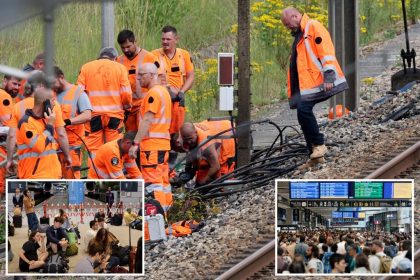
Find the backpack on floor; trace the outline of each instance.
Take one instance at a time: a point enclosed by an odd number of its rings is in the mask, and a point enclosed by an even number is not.
[[[61,273],[66,273],[68,269],[68,266],[66,261],[58,254],[54,254],[50,256],[49,256],[44,267],[43,272],[44,273],[49,273],[54,274]]]
[[[66,256],[73,256],[78,254],[78,248],[77,244],[74,243],[74,244],[69,245],[66,250]]]

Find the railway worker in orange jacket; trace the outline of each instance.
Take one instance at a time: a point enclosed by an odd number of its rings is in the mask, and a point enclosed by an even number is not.
[[[84,124],[90,121],[92,108],[89,99],[83,89],[79,86],[71,84],[66,80],[63,72],[59,67],[55,66],[54,68],[55,80],[53,88],[57,95],[57,101],[60,105],[69,143],[70,154],[72,159],[72,168],[65,168],[62,164],[62,172],[63,178],[70,179],[80,179],[80,172],[82,160],[81,146],[85,131]],[[58,153],[60,162],[64,162],[64,153]]]
[[[27,82],[26,89],[31,94],[14,105],[11,117],[9,121],[5,124],[9,127],[6,146],[7,146],[7,160],[6,169],[10,171],[14,171],[13,154],[15,150],[16,141],[16,137],[18,129],[18,124],[25,114],[26,110],[34,108],[34,93],[36,90],[45,88],[45,75],[40,71],[33,71]],[[55,116],[54,128],[54,137],[59,144],[60,149],[65,153],[69,153],[67,134],[64,126],[65,124],[62,118],[62,113],[59,104],[55,100],[54,95],[52,99],[55,106],[52,106]]]
[[[185,93],[192,87],[194,80],[194,68],[191,57],[188,51],[176,47],[178,41],[178,37],[176,28],[172,26],[166,26],[161,29],[162,34],[161,41],[162,47],[151,52],[158,58],[160,64],[164,68],[166,75],[166,83],[170,91],[173,106],[172,107],[172,120],[170,129],[171,141],[175,141],[178,136],[181,125],[184,123],[185,115]]]
[[[141,107],[141,119],[139,129],[134,140],[134,144],[130,149],[129,155],[135,159],[140,148],[140,162],[141,172],[146,184],[146,191],[154,196],[155,199],[159,201],[166,213],[172,203],[172,194],[168,176],[169,169],[168,162],[170,147],[170,135],[169,131],[171,120],[171,99],[168,91],[166,87],[161,85],[158,75],[158,70],[155,64],[149,63],[144,63],[138,70],[138,78],[141,86],[148,88],[148,92]]]
[[[324,141],[324,135],[320,133],[318,124],[313,112],[313,108],[315,104],[323,101],[338,93],[348,89],[348,85],[336,58],[333,44],[330,36],[327,30],[320,22],[310,19],[307,14],[302,14],[296,9],[292,7],[288,7],[283,11],[281,20],[285,27],[291,30],[292,34],[295,38],[292,49],[288,74],[288,94],[290,107],[297,110],[297,117],[306,141],[310,156],[309,163],[322,159],[327,151]]]
[[[93,166],[89,169],[88,178],[91,179],[142,179],[141,173],[134,159],[130,158],[128,154],[136,134],[136,132],[125,132],[123,139],[114,140],[105,144],[98,149],[96,156],[93,162]],[[124,170],[126,171],[126,175],[124,174]]]
[[[159,63],[156,57],[150,52],[138,46],[133,32],[129,30],[122,30],[118,35],[117,40],[123,53],[123,54],[117,57],[116,61],[125,66],[127,70],[132,92],[133,105],[128,116],[126,116],[125,127],[126,131],[138,131],[140,110],[141,103],[144,97],[147,93],[147,88],[141,87],[137,78],[137,69],[144,63],[154,63],[159,69]]]
[[[54,94],[52,90],[43,88],[36,90],[34,96],[34,107],[31,109],[27,109],[23,118],[19,120],[17,136],[18,156],[18,177],[21,179],[61,179],[61,165],[58,159],[57,153],[58,145],[54,137],[54,133],[55,113],[53,109],[54,105]],[[63,150],[65,155],[64,165],[68,167],[71,167],[71,159],[68,150]],[[46,103],[49,102],[50,106]]]
[[[234,170],[235,164],[235,146],[234,139],[217,139],[217,138],[207,141],[209,136],[213,136],[231,127],[230,121],[203,121],[205,122],[195,124],[191,123],[184,123],[180,132],[182,139],[182,144],[184,149],[189,152],[187,159],[187,165],[186,172],[195,173],[190,175],[192,178],[196,174],[196,185],[202,185],[207,183]],[[231,135],[231,132],[225,132],[223,136]]]
[[[2,89],[0,89],[0,160],[1,164],[0,171],[0,196],[4,196],[6,171],[5,165],[7,157],[6,140],[9,129],[6,123],[9,121],[12,113],[13,105],[13,98],[17,96],[19,88],[20,83],[20,79],[16,77],[5,75],[2,84]]]
[[[35,70],[42,71],[43,71],[45,62],[45,57],[44,53],[41,53],[36,56],[31,64],[28,63],[23,69],[24,72],[31,72]],[[27,81],[26,80],[22,80],[20,84],[19,90],[17,95],[15,98],[15,103],[19,102],[32,93],[27,90],[25,84],[26,86]]]
[[[117,56],[117,51],[112,47],[105,47],[100,52],[99,59],[89,62],[83,65],[80,72],[77,83],[84,88],[90,100],[93,109],[91,121],[85,125],[86,143],[93,157],[97,149],[105,143],[121,138],[122,136],[124,115],[130,111],[132,104],[132,93],[126,68],[122,65],[114,60]]]

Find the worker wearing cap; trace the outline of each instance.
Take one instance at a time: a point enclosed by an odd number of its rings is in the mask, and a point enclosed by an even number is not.
[[[86,144],[93,158],[96,151],[105,143],[121,138],[123,129],[123,122],[125,113],[130,111],[132,104],[132,93],[126,68],[122,65],[114,60],[117,56],[117,51],[112,47],[105,47],[100,52],[98,59],[87,63],[82,66],[77,82],[86,91],[92,106],[92,116],[90,121],[85,126]]]
[[[205,121],[197,124],[189,123],[184,123],[180,131],[183,148],[189,153],[187,157],[187,166],[186,171],[192,173],[190,177],[194,177],[196,174],[196,185],[203,185],[211,181],[232,171],[235,166],[235,146],[234,139],[224,139],[216,138],[208,140],[213,136],[226,130],[231,128],[231,123],[228,121]],[[230,130],[223,134],[223,136],[227,136],[232,134]]]
[[[25,114],[19,121],[17,129],[18,177],[21,179],[61,179],[61,166],[57,155],[58,145],[54,137],[54,125],[56,116],[53,107],[55,106],[53,101],[54,95],[53,91],[45,88],[40,88],[35,91],[34,96],[34,108],[26,110]],[[64,164],[67,168],[71,166],[71,159],[68,150],[63,150],[65,156]],[[52,108],[46,108],[45,103],[49,100]]]
[[[124,134],[123,139],[114,140],[105,144],[98,149],[91,168],[89,169],[88,178],[91,179],[142,179],[141,173],[134,159],[130,158],[128,154],[129,150],[131,147],[136,134],[136,132],[128,132]]]
[[[63,72],[59,67],[55,66],[54,69],[55,80],[53,88],[57,95],[57,100],[61,107],[62,114],[69,143],[70,154],[72,159],[72,168],[65,168],[62,164],[62,172],[63,178],[70,179],[80,179],[80,172],[82,161],[81,147],[85,131],[84,124],[90,121],[92,108],[89,99],[84,91],[82,87],[70,83],[66,80]],[[63,163],[65,158],[63,153],[59,153],[59,160]]]
[[[34,70],[31,74],[26,83],[26,89],[27,95],[25,98],[14,105],[10,120],[6,121],[6,124],[9,128],[9,130],[6,142],[7,152],[7,160],[6,169],[13,173],[14,168],[13,159],[13,155],[15,148],[19,121],[24,117],[27,109],[33,109],[35,101],[33,96],[35,91],[39,89],[45,88],[45,75],[42,71]],[[65,124],[63,120],[60,106],[56,101],[54,95],[52,99],[54,105],[52,109],[55,115],[54,130],[54,138],[59,144],[60,149],[67,154],[69,153],[68,140],[66,131],[64,127]]]
[[[169,170],[168,166],[168,162],[170,147],[170,136],[169,131],[171,120],[171,99],[168,91],[166,87],[161,85],[158,75],[158,70],[155,64],[149,63],[145,63],[140,66],[138,70],[138,78],[141,86],[148,88],[148,92],[142,104],[140,114],[141,119],[139,129],[134,140],[134,145],[130,148],[129,155],[133,158],[137,158],[137,153],[140,149],[140,162],[142,175],[146,184],[146,191],[154,196],[155,199],[159,201],[164,210],[167,211],[172,203],[172,194],[168,174]]]
[[[132,92],[133,101],[133,105],[129,114],[126,118],[125,125],[125,131],[137,131],[139,126],[139,120],[141,102],[147,93],[147,88],[141,87],[137,79],[137,69],[144,63],[154,63],[159,69],[159,64],[157,58],[150,52],[138,46],[133,32],[129,30],[122,30],[118,35],[117,40],[123,53],[115,60],[125,66],[127,70]]]
[[[3,195],[4,193],[6,170],[4,162],[6,161],[7,157],[6,140],[9,128],[6,124],[10,119],[12,113],[13,105],[13,98],[17,96],[21,79],[7,75],[5,75],[2,84],[2,89],[0,89],[0,162],[2,162],[3,167],[0,167],[0,194]]]
[[[179,130],[185,119],[185,99],[184,94],[192,87],[194,80],[194,68],[191,57],[188,51],[176,47],[178,41],[178,37],[176,28],[172,26],[166,26],[162,28],[162,34],[161,41],[162,47],[151,52],[158,58],[160,63],[164,69],[166,74],[166,82],[170,91],[173,106],[172,109],[172,120],[170,129],[171,139],[172,142],[176,141]]]

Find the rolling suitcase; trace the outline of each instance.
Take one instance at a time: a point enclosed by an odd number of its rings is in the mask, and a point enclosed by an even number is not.
[[[167,237],[165,231],[165,223],[163,215],[159,214],[158,214],[154,216],[145,216],[145,236],[146,240],[153,241],[163,240],[167,240]]]
[[[21,214],[20,216],[15,216],[17,215],[13,216],[13,226],[16,228],[21,228],[22,226],[22,218]]]

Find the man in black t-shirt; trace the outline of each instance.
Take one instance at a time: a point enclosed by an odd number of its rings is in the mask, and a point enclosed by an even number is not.
[[[30,235],[28,241],[24,243],[21,250],[19,254],[19,269],[23,272],[36,272],[45,265],[45,261],[48,257],[48,253],[45,249],[43,252],[41,248],[40,254],[38,255],[37,251],[40,247],[38,242],[41,242],[41,239],[44,238],[39,231],[33,231]]]

